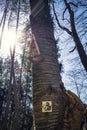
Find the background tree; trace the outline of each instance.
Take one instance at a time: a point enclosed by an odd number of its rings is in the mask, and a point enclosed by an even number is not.
[[[26,130],[31,128],[32,126],[33,119],[32,114],[32,95],[31,88],[32,84],[31,79],[31,73],[30,66],[31,66],[29,61],[27,56],[27,59],[26,60],[27,51],[26,54],[23,52],[21,59],[22,66],[20,66],[19,62],[13,54],[14,53],[11,53],[11,57],[9,57],[5,59],[1,57],[0,67],[1,69],[0,74],[0,91],[1,95],[0,100],[1,109],[0,114],[0,126],[2,130],[9,129],[13,130],[16,129],[26,129]],[[15,71],[15,76],[16,80],[15,81],[15,85],[13,81],[14,75],[12,75]],[[26,47],[26,50],[28,50],[28,44]],[[11,79],[12,77],[12,81]]]
[[[81,78],[80,82],[83,79],[83,82],[85,83],[77,82],[77,85],[80,87],[77,89],[81,90],[80,89],[81,84],[83,86],[81,92],[81,99],[86,102],[86,93],[83,94],[84,88],[86,92],[86,88],[86,70],[82,65],[81,67],[81,60],[80,60],[78,52],[76,48],[77,48],[73,39],[74,37],[74,33],[73,36],[71,35],[73,30],[72,29],[73,26],[77,33],[79,40],[80,40],[83,47],[85,51],[85,57],[87,53],[86,39],[87,39],[86,35],[87,25],[86,15],[87,3],[85,1],[81,1],[77,2],[73,0],[72,2],[70,1],[57,1],[55,0],[54,5],[53,3],[53,7],[52,5],[54,11],[52,13],[53,18],[57,20],[54,20],[54,25],[56,32],[55,30],[56,37],[59,37],[59,45],[61,50],[61,54],[64,65],[64,69],[65,71],[62,75],[64,83],[67,89],[70,89],[76,92],[76,86],[73,78],[73,82],[70,82],[72,77],[72,76],[69,75],[73,75],[72,73],[76,74],[75,79]],[[71,13],[70,13],[68,8],[69,8],[73,14],[73,17],[71,16]],[[86,57],[84,58],[82,56],[82,60],[83,58],[85,63],[86,63]],[[73,20],[74,25],[72,24],[71,20]],[[72,87],[70,87],[71,85],[69,84],[73,84]],[[80,53],[82,52],[80,49]],[[78,41],[77,39],[76,42]],[[55,8],[54,6],[55,4]],[[68,6],[67,8],[67,4]],[[61,11],[61,15],[60,13]],[[80,83],[80,85],[78,84]],[[83,98],[84,96],[84,100]],[[56,15],[53,15],[54,14]],[[55,22],[56,21],[58,22]]]
[[[69,37],[73,39],[70,41],[75,43],[75,47],[73,48],[71,52],[75,50],[76,49],[77,49],[79,56],[81,60],[81,62],[83,65],[86,71],[87,71],[87,58],[85,46],[86,45],[85,43],[87,38],[86,35],[87,30],[86,32],[87,25],[86,27],[87,23],[86,25],[87,20],[86,22],[87,3],[84,1],[80,1],[78,2],[77,0],[77,2],[73,0],[72,2],[70,1],[65,0],[61,2],[60,1],[56,1],[56,3],[60,5],[60,6],[59,10],[57,7],[58,16],[55,10],[54,3],[54,1],[52,5],[53,5],[53,9],[55,17],[57,23],[59,28],[66,32],[69,36]],[[59,13],[61,9],[61,16]]]
[[[80,61],[76,55],[73,59],[73,56],[72,58],[67,60],[67,64],[68,64],[73,67],[69,69],[68,68],[65,74],[63,73],[62,72],[63,78],[64,78],[66,74],[66,78],[62,80],[68,80],[64,82],[67,89],[69,89],[76,93],[81,100],[85,103],[86,103],[86,96],[87,98],[86,94],[87,96],[86,90],[87,92],[87,86],[86,88],[87,84],[87,81],[86,83],[87,79],[87,76],[86,71],[84,71],[83,67]],[[72,55],[71,53],[70,55]]]

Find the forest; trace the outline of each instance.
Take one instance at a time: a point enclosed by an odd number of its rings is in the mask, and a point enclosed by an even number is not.
[[[0,130],[87,130],[87,1],[83,0],[4,0],[0,0]]]

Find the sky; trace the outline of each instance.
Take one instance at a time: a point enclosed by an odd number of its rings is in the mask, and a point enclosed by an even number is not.
[[[81,90],[81,99],[86,102],[87,102],[87,100],[83,100],[85,99],[83,98],[87,96],[87,93],[85,83],[87,84],[87,79],[85,75],[87,75],[81,63],[78,53],[76,49],[71,53],[70,52],[75,46],[75,44],[72,39],[68,34],[63,31],[61,31],[61,30],[57,24],[57,23],[53,26],[56,28],[55,35],[56,39],[59,39],[58,45],[60,49],[61,56],[61,60],[63,65],[64,73],[62,73],[62,80],[64,83],[65,88],[71,90],[75,93],[77,94],[77,92],[75,82],[76,81],[78,84],[79,91],[80,90]],[[81,41],[83,45],[84,44],[87,43],[87,25],[87,6],[78,6],[77,8],[72,5],[71,5],[73,10],[74,10],[75,25]],[[65,26],[66,27],[70,30],[71,30],[70,23],[70,19],[68,12],[64,7],[64,5],[63,1],[59,0],[60,1],[55,0],[56,2],[54,3],[55,5],[56,10],[58,18],[59,18],[61,25]],[[83,1],[85,5],[86,3],[86,1],[76,0],[67,0],[69,1],[77,3],[81,1],[82,3]],[[84,86],[85,89],[80,89],[82,87],[80,86]],[[87,44],[85,47],[86,51],[87,49]],[[55,20],[54,14],[53,17]],[[74,77],[75,79],[76,80],[74,82]],[[77,74],[74,73],[78,72],[77,73]],[[83,11],[86,10],[85,12]],[[84,74],[81,73],[83,72]],[[72,78],[73,80],[70,79]],[[72,73],[73,71],[73,75]],[[71,78],[70,76],[71,74]]]
[[[16,51],[20,53],[21,52],[18,41],[18,36],[16,35],[16,31],[15,30],[11,28],[11,30],[9,27],[9,29],[6,27],[3,34],[1,46],[0,51],[0,55],[3,57],[7,57],[7,55],[10,55],[10,47],[12,51],[14,47],[15,44],[16,50]]]

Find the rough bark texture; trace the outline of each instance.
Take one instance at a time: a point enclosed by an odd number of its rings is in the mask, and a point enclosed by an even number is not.
[[[33,34],[34,34],[38,44],[40,50],[42,57],[43,55],[44,61],[36,64],[33,64],[33,103],[34,107],[35,123],[36,130],[62,130],[63,125],[64,109],[63,91],[62,90],[60,87],[61,79],[59,72],[59,67],[57,57],[56,47],[56,43],[54,38],[53,29],[52,20],[50,16],[50,13],[47,0],[30,0],[31,12],[31,18],[30,16],[32,30]],[[52,106],[52,112],[47,113],[43,113],[42,110],[42,101],[52,101],[53,105]]]
[[[85,110],[84,104],[82,102],[79,98],[80,97],[78,97],[72,92],[68,90],[65,91],[65,92],[67,96],[67,103],[65,108],[64,121],[64,129],[62,130],[82,130],[83,115]]]

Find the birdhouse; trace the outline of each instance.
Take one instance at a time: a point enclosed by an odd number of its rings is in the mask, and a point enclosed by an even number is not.
[[[43,58],[40,53],[39,47],[37,43],[34,35],[32,33],[31,40],[29,51],[29,60],[34,63],[35,63],[39,62],[43,60]]]

